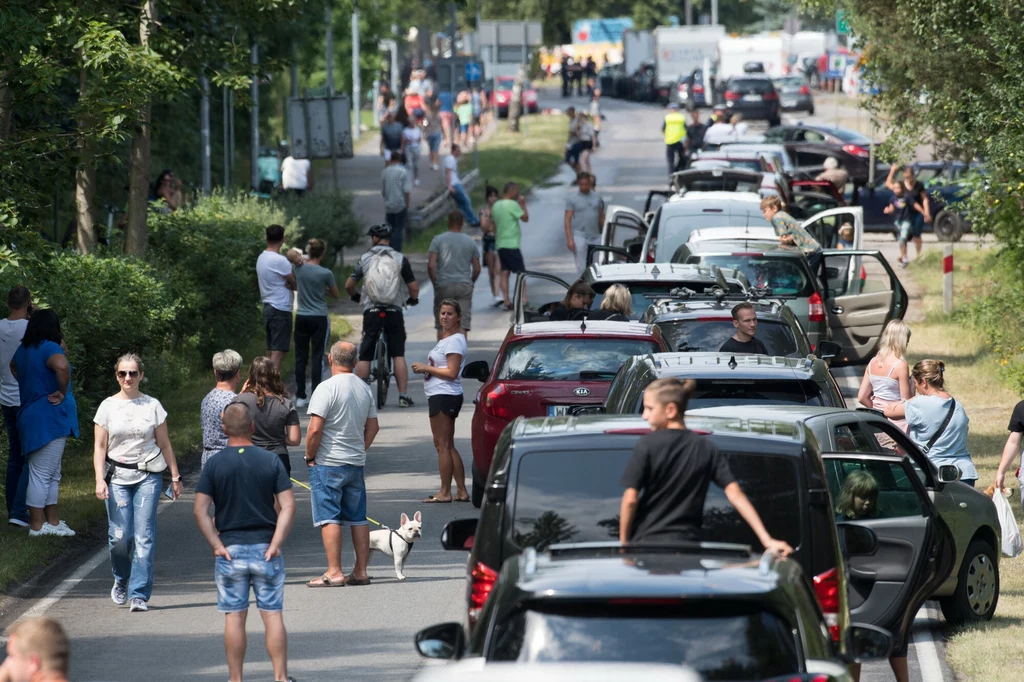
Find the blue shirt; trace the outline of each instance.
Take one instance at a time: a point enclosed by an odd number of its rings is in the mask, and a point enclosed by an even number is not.
[[[926,456],[937,466],[954,464],[960,469],[962,478],[968,480],[978,478],[978,473],[973,464],[967,445],[969,421],[961,402],[957,401],[953,416]],[[918,395],[905,403],[905,414],[908,425],[908,435],[918,445],[924,448],[943,422],[949,410],[951,398],[945,399],[935,396]]]
[[[51,341],[44,341],[35,347],[19,346],[14,355],[13,361],[17,373],[21,405],[17,420],[23,455],[27,455],[56,439],[67,436],[78,437],[79,433],[77,410],[70,379],[64,399],[59,405],[51,405],[47,396],[59,389],[56,373],[47,366],[47,359],[56,354],[66,355],[60,345]]]

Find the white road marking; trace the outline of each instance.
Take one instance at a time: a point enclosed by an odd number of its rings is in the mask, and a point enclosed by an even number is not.
[[[921,679],[930,682],[944,682],[943,672],[933,634],[933,629],[938,621],[938,614],[931,608],[924,606],[918,612],[915,617],[915,623],[925,623],[927,627],[914,633],[912,640],[916,651]]]

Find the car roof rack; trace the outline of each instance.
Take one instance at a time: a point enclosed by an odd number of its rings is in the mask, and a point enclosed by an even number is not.
[[[685,287],[679,287],[655,298],[652,305],[659,306],[668,305],[697,298],[703,298],[714,297],[718,302],[731,301],[746,301],[760,303],[766,305],[773,305],[779,300],[785,300],[784,297],[774,296],[771,287],[752,287],[743,292],[732,292],[716,286],[707,288],[701,293]],[[778,299],[773,301],[767,299]]]

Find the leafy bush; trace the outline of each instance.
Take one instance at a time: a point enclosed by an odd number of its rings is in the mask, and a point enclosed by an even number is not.
[[[342,248],[356,245],[364,233],[365,227],[354,215],[352,195],[348,194],[307,195],[300,199],[289,196],[285,196],[277,200],[278,204],[292,220],[286,227],[286,243],[303,249],[309,239],[315,237],[324,240],[327,246],[327,252],[324,258],[324,263],[334,263]]]

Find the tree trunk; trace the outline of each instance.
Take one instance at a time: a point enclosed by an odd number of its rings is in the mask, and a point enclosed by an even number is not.
[[[13,102],[12,92],[7,82],[5,77],[0,77],[0,141],[6,140],[9,134],[10,127],[13,111],[12,112]]]
[[[142,118],[132,142],[129,172],[129,200],[127,229],[125,237],[125,252],[131,255],[142,256],[146,250],[147,230],[146,220],[148,204],[151,151],[151,105],[147,103],[142,112]],[[140,44],[148,46],[152,25],[156,20],[156,0],[147,0],[143,6],[140,24]]]
[[[92,146],[85,136],[80,134],[78,142],[79,158],[78,167],[76,171],[76,184],[75,191],[77,230],[77,244],[79,252],[85,254],[92,252],[97,245],[96,222],[95,218],[97,214],[94,206],[96,174],[94,159],[91,152]],[[87,83],[87,72],[83,67],[80,71],[80,95],[84,96]]]

